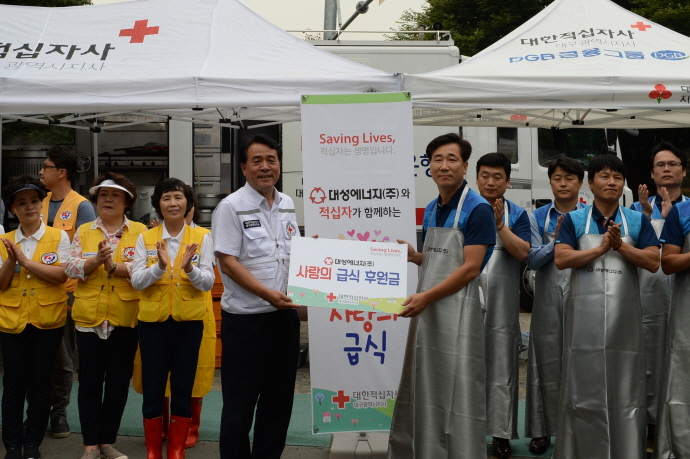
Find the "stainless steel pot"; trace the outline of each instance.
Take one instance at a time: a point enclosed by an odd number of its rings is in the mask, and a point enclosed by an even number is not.
[[[200,217],[198,222],[196,222],[198,225],[209,228],[211,227],[213,210],[211,209],[204,209],[200,210]]]
[[[214,209],[228,194],[198,194],[197,197],[200,209]]]

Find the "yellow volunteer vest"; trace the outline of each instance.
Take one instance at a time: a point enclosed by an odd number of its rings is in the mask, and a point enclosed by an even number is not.
[[[214,377],[215,371],[216,331],[216,326],[213,308],[212,292],[204,292],[206,311],[204,317],[204,327],[193,388],[192,397],[204,397],[211,389]],[[135,358],[132,386],[139,393],[143,393],[142,375],[142,371],[140,351],[138,349]],[[196,227],[196,229],[204,234],[210,233],[210,230],[202,227]],[[170,397],[170,383],[169,380],[166,389],[166,397]]]
[[[125,278],[118,276],[109,276],[105,270],[104,266],[100,264],[88,277],[87,281],[78,280],[72,314],[75,325],[83,327],[95,327],[107,319],[112,326],[135,327],[139,302],[140,292],[136,291]],[[130,221],[114,251],[113,260],[117,263],[132,262],[138,235],[147,230],[144,224]],[[98,244],[104,239],[101,228],[91,229],[92,222],[80,226],[79,233],[82,249],[82,256],[89,254],[94,257],[98,251]]]
[[[180,269],[183,254],[189,244],[198,243],[200,248],[204,238],[204,233],[185,224],[184,232],[174,265],[175,269],[171,271],[171,263],[168,264],[166,271],[158,281],[141,291],[138,320],[145,322],[162,322],[171,317],[176,321],[182,321],[203,320],[206,308],[205,303],[205,293],[195,288],[189,280],[184,270]],[[162,225],[142,233],[147,252],[146,267],[158,263],[156,243],[162,240],[162,231]],[[201,253],[197,251],[199,258]]]
[[[22,333],[28,322],[40,329],[52,329],[64,326],[66,319],[66,305],[67,297],[64,283],[54,284],[42,280],[17,264],[18,270],[14,273],[9,287],[0,293],[0,331],[15,334]],[[58,263],[58,248],[61,237],[61,230],[46,226],[44,236],[39,240],[32,260],[41,263],[49,265]],[[4,245],[0,244],[0,255],[3,260],[7,260],[7,251]],[[15,230],[0,237],[15,241]]]
[[[212,291],[204,292],[206,310],[204,318],[204,329],[199,353],[197,369],[192,393],[192,397],[204,397],[210,390],[213,382],[215,371],[216,331],[216,327],[215,318],[213,310],[213,304]],[[197,226],[196,229],[204,234],[210,233],[210,230]],[[169,393],[169,383],[166,395]]]
[[[76,225],[77,219],[78,208],[81,202],[87,200],[73,189],[64,199],[54,218],[53,227],[64,230],[68,235],[71,242],[77,229]],[[48,226],[48,220],[49,202],[53,192],[48,192],[46,197],[42,203],[41,217],[44,223]],[[77,279],[68,279],[67,284],[67,292],[72,292],[76,289]]]

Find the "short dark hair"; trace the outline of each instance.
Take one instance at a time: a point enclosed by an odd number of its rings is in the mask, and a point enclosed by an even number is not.
[[[184,216],[191,210],[194,202],[194,197],[191,188],[182,181],[176,178],[167,178],[157,183],[154,189],[154,191],[151,197],[151,203],[154,208],[155,212],[159,215],[161,219],[164,219],[160,207],[160,201],[164,193],[175,191],[182,191],[187,201],[187,204]]]
[[[246,164],[248,159],[248,149],[254,144],[259,144],[264,145],[271,149],[275,150],[277,153],[279,162],[282,162],[282,148],[280,144],[276,141],[270,137],[262,134],[259,134],[254,136],[247,139],[242,145],[240,152],[240,164]]]
[[[188,188],[189,188],[189,192],[190,192],[193,198],[193,204],[194,212],[192,218],[192,222],[196,223],[200,220],[201,216],[201,213],[199,208],[198,199],[196,194],[191,186],[187,184],[184,185]]]
[[[679,148],[674,146],[671,142],[667,141],[663,141],[658,144],[651,150],[650,157],[650,168],[653,169],[654,168],[655,158],[659,152],[668,150],[678,157],[681,163],[683,169],[685,169],[687,164],[687,157],[685,153]]]
[[[10,210],[15,198],[15,194],[20,190],[27,187],[36,188],[39,199],[43,200],[47,194],[44,184],[32,176],[27,174],[28,175],[23,175],[12,177],[2,189],[2,198],[7,209]]]
[[[588,181],[592,181],[597,173],[607,169],[622,174],[625,180],[627,177],[627,169],[622,160],[613,154],[603,154],[594,157],[590,162],[588,168]]]
[[[79,161],[78,156],[74,150],[67,146],[57,145],[48,150],[46,154],[47,158],[54,163],[55,167],[59,169],[65,169],[67,173],[67,180],[73,180],[77,173],[79,165]]]
[[[462,160],[467,162],[471,156],[472,150],[471,144],[456,133],[448,133],[435,138],[426,146],[426,156],[430,161],[432,158],[432,154],[438,149],[443,146],[451,144],[457,144],[460,148]]]
[[[476,172],[478,176],[481,166],[496,168],[503,168],[505,172],[507,179],[510,179],[511,171],[511,161],[506,155],[502,153],[492,152],[493,153],[488,153],[479,158],[476,164]]]
[[[125,211],[131,209],[134,205],[137,199],[137,190],[135,184],[124,176],[111,171],[107,171],[102,175],[95,179],[91,186],[92,187],[99,185],[106,180],[112,180],[116,184],[128,190],[133,196],[133,197],[125,193]],[[94,195],[89,194],[89,200],[94,203],[97,203],[98,193]]]
[[[584,168],[582,164],[578,161],[572,158],[568,157],[564,155],[560,155],[550,162],[548,168],[548,176],[550,180],[555,170],[559,167],[568,173],[576,175],[581,183],[584,178]]]

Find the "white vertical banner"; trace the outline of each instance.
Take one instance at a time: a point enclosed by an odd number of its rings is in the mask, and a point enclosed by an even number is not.
[[[409,93],[374,93],[366,94],[323,96],[302,96],[302,119],[303,173],[305,228],[308,236],[316,234],[321,238],[396,244],[396,239],[403,239],[416,245],[412,121],[411,97]],[[309,324],[313,426],[314,433],[389,430],[400,378],[409,321],[394,314],[340,309],[309,308]],[[366,265],[353,256],[334,259],[331,267],[345,279],[349,295],[358,296],[358,284],[377,278],[375,266]],[[408,265],[408,294],[416,288],[417,267]]]

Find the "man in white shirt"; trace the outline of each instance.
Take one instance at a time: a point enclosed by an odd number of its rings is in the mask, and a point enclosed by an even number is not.
[[[221,300],[223,357],[221,373],[224,406],[221,418],[220,459],[255,457],[279,459],[283,451],[292,409],[297,362],[299,354],[299,322],[295,306],[286,294],[288,275],[291,239],[300,236],[291,198],[275,189],[280,174],[281,146],[268,136],[256,135],[242,146],[240,161],[246,185],[223,200],[214,211],[212,226],[214,248],[225,289]],[[252,425],[254,419],[254,440],[251,454],[248,434]]]

